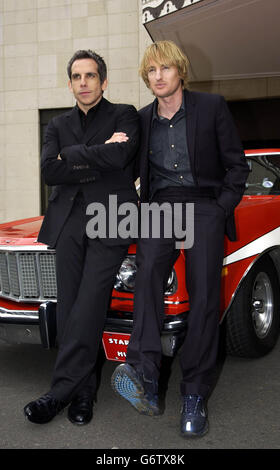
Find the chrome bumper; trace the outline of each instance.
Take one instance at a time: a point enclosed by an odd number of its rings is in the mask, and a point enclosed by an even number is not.
[[[38,310],[31,311],[27,310],[10,310],[0,306],[0,339],[9,343],[15,343],[19,344],[23,343],[34,344],[41,344],[41,337],[39,329],[39,315]]]
[[[170,315],[165,317],[164,323],[161,336],[162,350],[163,356],[174,357],[179,349],[183,343],[186,334],[187,326],[187,312],[179,315],[172,316]],[[130,318],[115,318],[110,316],[111,312],[109,312],[105,325],[104,331],[112,332],[131,333],[133,324],[132,313]]]
[[[0,308],[0,323],[5,322],[18,324],[17,323],[23,324],[36,323],[38,324],[39,317],[38,310],[31,311],[27,310],[11,310],[1,307]]]
[[[56,329],[56,304],[53,302],[47,302],[40,305],[39,309],[33,311],[23,310],[9,310],[0,306],[0,339],[10,343],[18,343],[41,344],[44,348],[49,349],[55,345]],[[187,312],[174,317],[170,316],[165,318],[161,339],[162,343],[163,354],[167,356],[173,357],[183,342],[185,336],[186,330]],[[117,312],[114,312],[115,318],[109,311],[105,326],[104,331],[128,333],[131,333],[133,324],[132,314],[122,318],[118,317]]]
[[[124,333],[131,333],[133,324],[133,318],[115,318],[109,316],[106,321],[104,330],[106,331],[109,330],[115,332],[120,331]],[[181,331],[186,328],[186,313],[179,315],[174,317],[170,316],[171,317],[166,317],[164,322],[163,329],[162,333],[164,334],[172,332],[177,332]]]

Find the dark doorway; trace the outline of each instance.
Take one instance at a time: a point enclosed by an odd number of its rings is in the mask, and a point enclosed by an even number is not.
[[[241,139],[243,143],[244,149],[269,148],[280,148],[280,98],[276,98],[272,99],[262,99],[246,101],[229,101],[228,105],[236,123]]]
[[[40,115],[40,152],[41,154],[44,137],[45,132],[49,121],[54,117],[67,111],[72,108],[59,108],[55,109],[48,109],[39,111]],[[41,215],[44,215],[46,212],[48,201],[49,196],[51,191],[51,188],[47,186],[44,182],[41,177],[40,183],[41,189]]]

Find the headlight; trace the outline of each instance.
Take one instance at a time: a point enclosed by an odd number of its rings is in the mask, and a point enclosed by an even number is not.
[[[177,289],[177,278],[176,273],[174,267],[171,272],[167,281],[166,289],[165,290],[165,295],[170,295],[175,293]]]
[[[133,256],[129,256],[125,258],[122,264],[116,277],[116,279],[114,287],[116,290],[123,291],[133,292],[135,287],[135,280],[137,268],[136,267],[135,259],[135,255]]]
[[[125,258],[122,264],[116,277],[116,282],[115,280],[114,288],[119,291],[134,292],[135,286],[135,281],[137,269],[135,259],[135,255],[130,255]],[[165,295],[170,295],[177,291],[177,279],[176,274],[173,268],[168,278],[167,284],[166,286]]]

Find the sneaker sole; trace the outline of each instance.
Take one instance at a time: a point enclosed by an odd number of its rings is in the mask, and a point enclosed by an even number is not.
[[[114,391],[123,398],[131,404],[140,414],[151,416],[156,416],[160,414],[159,410],[155,409],[149,402],[145,397],[144,393],[144,389],[140,382],[125,368],[125,369],[119,366],[114,372],[111,379],[111,384]]]

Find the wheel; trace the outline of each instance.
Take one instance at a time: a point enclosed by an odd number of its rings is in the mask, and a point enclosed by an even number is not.
[[[256,263],[245,278],[240,288],[227,316],[226,323],[226,347],[229,354],[236,356],[252,358],[256,357],[260,357],[272,350],[276,343],[279,335],[280,319],[280,298],[278,278],[276,270],[272,261],[267,255]]]

